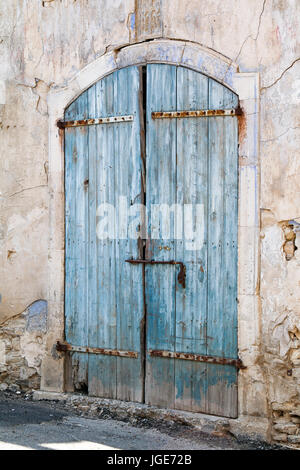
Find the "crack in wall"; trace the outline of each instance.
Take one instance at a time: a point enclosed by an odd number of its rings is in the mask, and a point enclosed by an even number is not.
[[[263,3],[262,9],[259,18],[257,32],[255,37],[252,36],[252,34],[248,35],[245,40],[244,40],[238,53],[234,61],[236,63],[241,54],[244,47],[244,46],[248,40],[249,39],[251,38],[253,41],[257,41],[260,31],[261,23],[263,14],[265,9],[265,5],[267,0],[264,0]]]
[[[261,24],[262,18],[265,9],[266,1],[268,0],[263,0],[263,3],[261,11],[259,16],[258,23],[257,32],[255,37],[252,36],[252,34],[249,34],[244,40],[241,46],[237,55],[234,60],[232,58],[230,63],[228,66],[223,78],[224,80],[229,70],[233,63],[237,63],[238,60],[246,43],[250,38],[254,41],[256,42],[258,38],[260,31]]]
[[[17,83],[17,86],[19,86],[31,89],[32,93],[37,96],[37,100],[35,110],[46,117],[48,114],[47,96],[50,90],[54,83],[52,81],[49,85],[44,81],[43,80],[38,78],[34,78],[34,80],[35,84]]]
[[[299,126],[295,126],[297,127],[289,127],[286,131],[279,135],[273,138],[264,140],[260,140],[261,143],[266,143],[275,141],[279,139],[285,135],[291,130],[295,130],[300,128]]]
[[[287,71],[293,67],[300,59],[299,57],[292,62],[290,66],[288,66],[274,82],[269,85],[265,86],[261,88],[261,92],[272,87],[280,81]]]
[[[21,190],[11,194],[12,195],[5,196],[6,198],[10,198],[20,194],[26,191],[27,191],[43,187],[47,187],[49,185],[36,185],[38,186],[28,187],[30,188],[25,188]]]

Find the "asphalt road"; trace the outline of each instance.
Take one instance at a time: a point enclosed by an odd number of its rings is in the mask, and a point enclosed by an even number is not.
[[[182,426],[170,429],[159,429],[159,427],[136,427],[124,422],[108,419],[92,419],[77,415],[59,404],[51,402],[33,402],[22,397],[14,398],[0,392],[0,450],[112,450],[202,450],[231,449],[244,449],[249,447],[239,444],[232,438],[208,436]]]

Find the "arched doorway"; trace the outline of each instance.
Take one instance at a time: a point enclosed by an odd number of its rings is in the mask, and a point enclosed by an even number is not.
[[[238,148],[236,109],[238,105],[238,97],[225,86],[202,74],[183,67],[163,64],[150,64],[146,66],[133,66],[118,70],[99,81],[76,99],[65,111],[65,186],[66,208],[65,287],[65,333],[69,351],[69,388],[86,389],[91,395],[143,402],[159,406],[203,412],[233,417],[237,416],[237,247]]]

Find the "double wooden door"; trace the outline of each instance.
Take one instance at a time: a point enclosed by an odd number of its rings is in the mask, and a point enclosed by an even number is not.
[[[65,220],[66,227],[65,264],[65,330],[67,357],[67,388],[85,391],[94,396],[141,402],[158,406],[237,417],[237,280],[238,170],[237,119],[234,111],[238,104],[237,96],[218,82],[190,69],[162,64],[151,64],[146,66],[124,68],[102,79],[76,99],[65,112]]]

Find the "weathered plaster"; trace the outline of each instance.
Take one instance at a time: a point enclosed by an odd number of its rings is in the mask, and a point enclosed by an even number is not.
[[[254,415],[267,417],[275,425],[273,438],[295,443],[297,436],[288,433],[290,423],[299,407],[300,366],[298,338],[300,311],[299,249],[287,257],[285,247],[300,246],[297,225],[289,230],[290,221],[300,222],[299,205],[300,182],[299,145],[299,44],[298,39],[300,4],[297,0],[252,0],[250,8],[248,0],[163,0],[159,1],[139,0],[59,0],[45,1],[11,0],[0,4],[0,137],[1,141],[0,180],[0,324],[9,319],[13,322],[36,299],[48,299],[49,314],[47,340],[43,340],[48,359],[42,364],[43,387],[63,390],[62,365],[48,353],[63,330],[63,224],[62,161],[47,157],[62,154],[62,145],[54,120],[62,115],[64,107],[81,92],[103,75],[125,64],[164,60],[189,66],[216,78],[238,92],[247,119],[240,121],[240,148],[239,333],[240,355],[249,366],[247,371],[240,374],[240,412],[247,420]],[[6,355],[0,342],[0,368]]]

